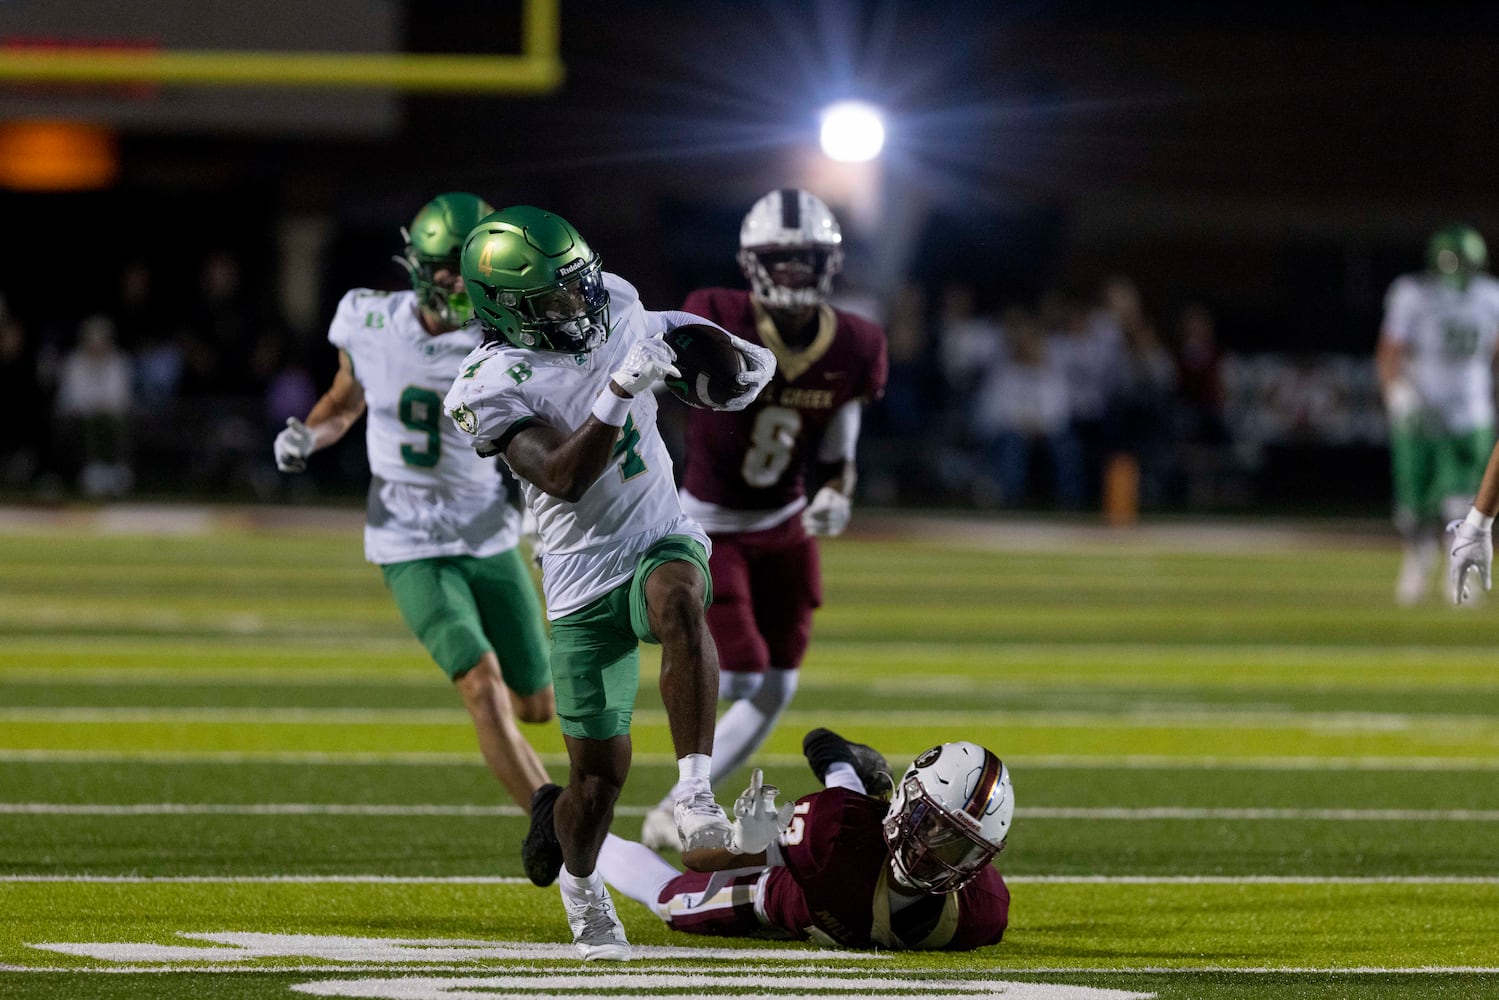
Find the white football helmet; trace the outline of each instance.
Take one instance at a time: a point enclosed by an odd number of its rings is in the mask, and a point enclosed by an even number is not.
[[[883,824],[883,836],[890,850],[893,875],[900,885],[933,893],[955,892],[984,869],[1004,847],[1014,811],[1013,790],[1008,770],[996,754],[974,743],[962,741],[943,744],[920,753],[897,784]]]
[[[830,292],[833,276],[841,270],[843,259],[842,236],[838,221],[826,204],[803,189],[777,189],[759,199],[745,216],[741,226],[738,260],[756,298],[766,307],[785,308],[817,306]]]

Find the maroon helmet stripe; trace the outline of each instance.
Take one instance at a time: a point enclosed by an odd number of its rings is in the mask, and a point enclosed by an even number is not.
[[[964,809],[971,816],[979,818],[984,815],[985,809],[999,779],[1002,767],[1001,761],[994,753],[986,750],[986,757],[982,774]]]

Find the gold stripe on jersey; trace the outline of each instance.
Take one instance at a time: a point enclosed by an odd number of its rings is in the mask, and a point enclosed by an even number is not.
[[[816,364],[829,350],[835,338],[837,327],[836,317],[831,307],[825,304],[818,305],[818,332],[806,349],[798,351],[786,345],[767,310],[756,300],[751,300],[757,331],[763,344],[771,350],[775,356],[779,371],[787,382],[794,381]]]

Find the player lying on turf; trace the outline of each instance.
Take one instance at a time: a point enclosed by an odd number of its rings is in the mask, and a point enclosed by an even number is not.
[[[944,743],[920,754],[901,778],[889,803],[868,793],[889,791],[892,781],[879,753],[822,728],[808,733],[803,746],[810,766],[827,787],[777,811],[775,786],[764,785],[758,768],[736,804],[731,848],[692,852],[690,862],[699,872],[680,873],[645,846],[610,834],[599,857],[599,871],[617,890],[651,908],[676,931],[725,936],[778,934],[848,948],[967,950],[999,942],[1007,925],[1010,893],[991,860],[1003,850],[1013,814],[1013,792],[1007,768],[993,752],[971,742]]]

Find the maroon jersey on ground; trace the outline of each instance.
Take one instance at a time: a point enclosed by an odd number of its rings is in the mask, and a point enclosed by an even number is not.
[[[777,355],[777,373],[758,399],[742,412],[691,409],[687,423],[684,490],[702,501],[737,510],[777,510],[805,494],[801,473],[810,455],[815,456],[823,434],[835,411],[852,399],[878,400],[883,394],[888,370],[886,340],[879,326],[863,318],[821,306],[819,334],[802,351],[787,351],[772,329],[762,334],[751,294],[746,290],[711,288],[691,292],[682,309],[713,321],[745,340],[771,348]]]
[[[833,787],[798,799],[791,828],[780,839],[785,865],[770,870],[765,888],[763,910],[770,923],[799,937],[818,936],[845,947],[876,947],[966,950],[999,942],[1007,925],[1010,894],[998,871],[990,865],[956,893],[932,895],[898,912],[889,914],[886,888],[890,879],[889,853],[880,830],[888,804],[878,799]]]

